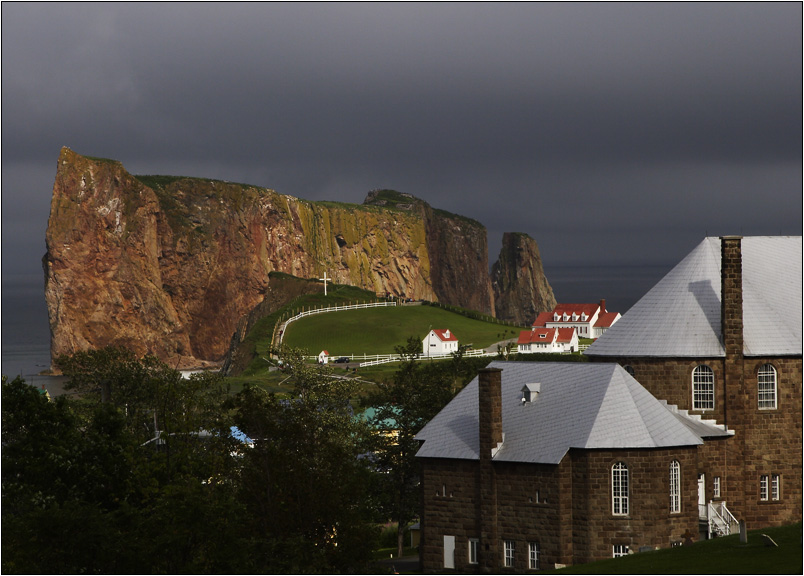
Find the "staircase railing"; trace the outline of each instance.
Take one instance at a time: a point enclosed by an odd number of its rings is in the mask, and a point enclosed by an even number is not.
[[[739,523],[726,506],[726,502],[723,501],[715,502],[710,501],[707,508],[708,512],[708,516],[709,538],[712,538],[713,534],[717,536],[725,536],[730,534],[739,532]]]

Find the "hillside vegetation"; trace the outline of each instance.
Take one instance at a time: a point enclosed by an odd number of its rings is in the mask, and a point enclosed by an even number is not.
[[[336,284],[330,284],[327,296],[322,293],[304,293],[303,284],[317,284],[316,281],[303,279],[273,271],[270,276],[273,281],[284,281],[284,291],[291,291],[287,284],[296,285],[295,292],[300,294],[287,304],[275,309],[269,314],[258,319],[251,328],[241,344],[241,354],[250,359],[246,368],[242,371],[242,376],[253,376],[266,371],[268,366],[262,358],[269,356],[273,333],[278,324],[303,310],[319,307],[336,306],[377,301],[375,294],[352,286]]]

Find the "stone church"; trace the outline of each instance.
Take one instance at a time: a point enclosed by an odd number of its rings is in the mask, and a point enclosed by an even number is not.
[[[582,364],[493,362],[417,435],[420,442],[422,517],[421,563],[424,571],[526,572],[603,559],[733,532],[741,519],[750,529],[801,521],[802,502],[802,241],[800,237],[706,238],[586,352],[592,362]]]

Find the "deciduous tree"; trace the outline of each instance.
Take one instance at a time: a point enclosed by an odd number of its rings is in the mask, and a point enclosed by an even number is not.
[[[328,367],[306,364],[298,351],[284,351],[283,364],[289,369],[293,391],[289,398],[282,398],[248,385],[233,401],[237,426],[254,442],[254,448],[244,451],[241,472],[241,495],[248,503],[248,526],[251,533],[262,535],[262,540],[255,539],[251,550],[257,565],[255,569],[293,573],[300,572],[357,572],[367,570],[376,536],[369,494],[368,426],[354,415],[349,402],[355,391],[352,381],[334,376]]]
[[[404,359],[392,381],[378,386],[378,391],[368,401],[375,409],[372,423],[378,432],[375,449],[377,464],[380,474],[377,478],[384,510],[389,517],[398,523],[397,542],[397,554],[402,555],[404,529],[418,515],[419,501],[418,485],[419,479],[418,467],[415,456],[419,446],[414,437],[428,421],[434,417],[453,396],[463,369],[459,355],[449,364],[443,362],[422,364],[417,358],[421,350],[421,341],[415,337],[410,337],[405,345],[395,349]]]

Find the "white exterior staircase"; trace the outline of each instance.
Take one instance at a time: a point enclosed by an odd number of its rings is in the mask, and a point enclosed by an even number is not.
[[[707,507],[708,538],[730,535],[739,533],[739,523],[736,518],[732,515],[726,506],[726,502],[722,501],[715,502],[710,501]]]

